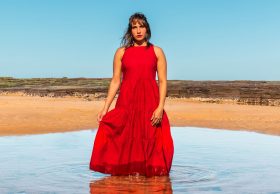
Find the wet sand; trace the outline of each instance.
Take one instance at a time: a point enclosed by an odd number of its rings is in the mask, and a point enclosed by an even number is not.
[[[13,135],[38,134],[56,132],[76,131],[86,129],[93,129],[99,127],[95,117],[104,104],[104,100],[87,101],[81,98],[73,97],[56,98],[33,96],[23,96],[12,94],[14,95],[0,95],[0,135]],[[166,98],[165,109],[169,118],[171,126],[193,126],[219,129],[240,130],[252,131],[257,132],[275,135],[280,135],[280,107],[252,105],[222,104],[206,103],[188,99]],[[116,98],[111,105],[110,110],[115,106]]]

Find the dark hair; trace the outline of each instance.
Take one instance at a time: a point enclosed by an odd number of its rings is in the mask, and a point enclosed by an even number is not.
[[[130,16],[128,26],[125,32],[125,33],[122,38],[121,42],[121,46],[124,46],[126,48],[133,45],[134,41],[134,40],[133,36],[131,32],[132,28],[132,23],[135,21],[140,21],[142,22],[146,29],[146,36],[145,38],[147,42],[147,47],[148,47],[152,44],[149,41],[149,40],[151,37],[151,32],[149,24],[147,20],[147,19],[144,14],[140,12],[137,12]]]

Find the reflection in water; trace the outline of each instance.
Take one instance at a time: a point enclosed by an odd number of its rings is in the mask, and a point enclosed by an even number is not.
[[[188,187],[190,188],[196,185],[208,185],[210,186],[217,181],[215,173],[209,169],[205,169],[201,167],[182,165],[178,165],[174,164],[171,169],[170,176],[156,176],[148,178],[144,176],[106,176],[102,178],[99,178],[90,182],[90,193],[167,193],[165,194],[173,193],[172,185],[174,184],[176,193],[180,192],[184,193]],[[101,174],[102,173],[93,172],[97,174]]]
[[[124,193],[135,193],[140,194],[149,193],[153,194],[154,193],[160,193],[171,194],[172,192],[172,187],[170,179],[170,177],[166,176],[158,176],[146,178],[147,177],[134,175],[132,176],[109,176],[102,178],[102,179],[90,182],[90,192],[91,194],[102,193],[106,194],[108,193],[113,194]]]
[[[147,178],[143,176],[112,176],[89,170],[89,163],[96,130],[87,130],[72,132],[35,135],[0,137],[0,193],[6,194],[44,193],[63,194],[108,193],[112,194],[123,193],[226,193],[279,193],[280,189],[279,183],[280,177],[280,153],[276,148],[280,148],[280,137],[242,131],[218,130],[213,129],[190,127],[172,127],[171,131],[174,142],[174,155],[173,162],[169,176],[157,176]]]

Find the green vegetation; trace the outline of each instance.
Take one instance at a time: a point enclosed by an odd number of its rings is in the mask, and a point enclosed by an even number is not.
[[[104,87],[108,86],[111,79],[109,78],[69,78],[65,77],[61,78],[32,78],[20,79],[9,77],[0,77],[0,88],[48,88],[53,86],[57,86],[78,87],[86,87],[84,88],[91,87]]]
[[[280,81],[255,81],[245,80],[223,81],[209,81],[211,80],[204,81],[182,80],[168,80],[167,87],[167,97],[182,98],[198,98],[200,101],[217,102],[229,100],[242,104],[263,105],[280,106]],[[0,77],[0,93],[5,93],[22,92],[29,95],[50,96],[56,97],[63,96],[77,96],[77,95],[89,97],[87,96],[102,97],[106,97],[111,79],[112,78],[69,78],[65,77],[59,78],[40,78],[18,79],[10,77]]]

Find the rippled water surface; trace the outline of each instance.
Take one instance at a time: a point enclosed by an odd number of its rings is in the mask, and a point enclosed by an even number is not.
[[[96,130],[85,130],[76,132],[58,133],[38,135],[14,136],[0,137],[0,168],[0,193],[65,193],[69,194],[90,193],[205,193],[280,193],[280,137],[276,136],[260,134],[252,132],[223,130],[189,127],[172,127],[172,133],[175,151],[171,171],[169,177],[157,177],[147,178],[140,176],[112,176],[92,171],[88,168],[91,152]]]

